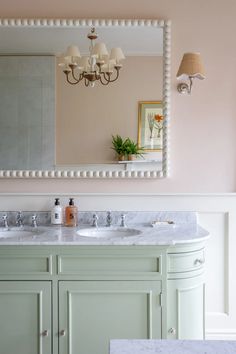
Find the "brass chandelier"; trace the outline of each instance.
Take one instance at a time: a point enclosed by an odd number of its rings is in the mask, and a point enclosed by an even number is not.
[[[120,70],[122,67],[121,60],[126,59],[121,48],[112,48],[110,54],[107,49],[105,43],[94,43],[98,36],[93,26],[87,36],[90,41],[89,54],[88,56],[81,56],[78,46],[72,45],[68,47],[66,53],[62,56],[62,60],[58,65],[63,67],[63,72],[65,73],[67,82],[72,85],[75,85],[83,81],[86,86],[94,87],[96,81],[103,85],[107,85],[117,80],[119,76]]]

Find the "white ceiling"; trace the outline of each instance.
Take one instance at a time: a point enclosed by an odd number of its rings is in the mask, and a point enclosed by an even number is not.
[[[82,54],[87,54],[90,41],[86,38],[91,27],[71,28],[26,28],[9,27],[5,28],[0,28],[0,54],[36,54],[59,55],[65,51],[68,45],[73,44],[78,46]],[[142,55],[149,56],[159,56],[163,54],[163,29],[154,27],[97,27],[96,31],[99,36],[97,41],[106,43],[108,49],[115,47],[121,47],[126,56]]]

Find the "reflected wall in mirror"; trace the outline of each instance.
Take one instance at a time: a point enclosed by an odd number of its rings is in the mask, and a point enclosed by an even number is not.
[[[144,20],[2,20],[0,24],[0,83],[1,99],[0,120],[1,129],[0,160],[0,177],[119,177],[165,177],[168,173],[168,137],[170,94],[169,82],[170,64],[170,25],[169,21]],[[87,55],[89,43],[86,36],[91,27],[95,25],[100,41],[105,42],[108,48],[121,47],[126,57],[118,80],[105,86],[96,82],[95,87],[86,87],[83,82],[72,86],[66,82],[64,74],[59,66],[59,56],[69,44],[79,45],[81,54]],[[138,101],[163,101],[163,133],[158,151],[147,151],[142,158],[132,163],[118,163],[112,147],[112,136],[117,134],[137,142],[138,136]],[[8,110],[10,101],[14,103]]]

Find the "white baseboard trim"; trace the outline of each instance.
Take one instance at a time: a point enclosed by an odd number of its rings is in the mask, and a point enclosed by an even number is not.
[[[213,330],[207,330],[206,333],[206,339],[209,340],[236,340],[236,329],[234,330],[229,329],[231,330],[224,329],[226,330],[219,330],[221,331]]]

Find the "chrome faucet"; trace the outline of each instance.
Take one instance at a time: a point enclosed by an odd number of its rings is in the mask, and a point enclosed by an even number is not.
[[[38,215],[34,214],[32,216],[32,221],[31,225],[33,228],[37,228],[38,224],[37,226],[37,216]]]
[[[98,218],[97,214],[93,214],[93,218],[92,227],[98,227]]]
[[[3,222],[3,224],[4,228],[8,229],[9,225],[8,224],[8,216],[9,215],[5,214],[2,216]]]
[[[23,221],[22,212],[18,212],[16,216],[16,226],[18,227],[22,227],[23,225]]]
[[[121,221],[120,226],[122,227],[126,227],[126,225],[125,221],[126,215],[125,214],[121,214]]]
[[[107,213],[106,222],[106,226],[109,227],[112,225],[112,218],[111,211],[108,211]]]

